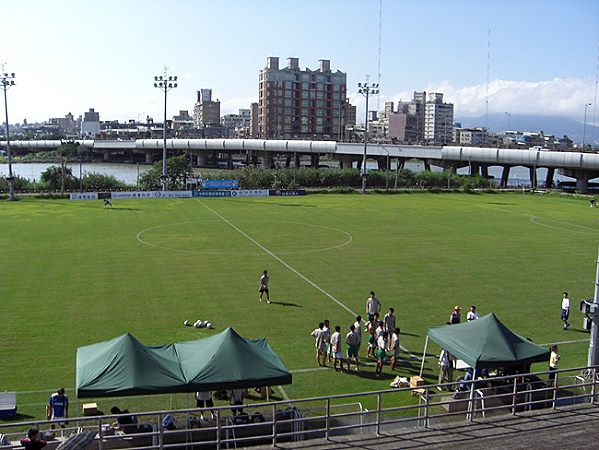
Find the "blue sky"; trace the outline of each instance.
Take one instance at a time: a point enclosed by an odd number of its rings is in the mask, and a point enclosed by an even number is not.
[[[258,99],[258,74],[269,56],[279,56],[282,66],[290,56],[299,57],[301,67],[317,68],[319,59],[331,59],[331,68],[347,72],[349,98],[362,109],[363,100],[354,87],[369,74],[371,82],[378,80],[379,0],[245,0],[176,0],[166,1],[144,0],[28,1],[0,0],[0,22],[4,41],[0,47],[0,62],[6,63],[5,71],[16,73],[18,85],[9,90],[9,122],[41,121],[70,112],[77,116],[92,107],[101,113],[101,120],[151,117],[162,120],[163,96],[153,86],[153,76],[162,74],[164,64],[181,79],[177,89],[169,93],[168,116],[182,109],[193,110],[197,89],[213,88],[213,96],[221,100],[221,113],[233,112]],[[487,90],[489,94],[489,112],[530,113],[567,116],[582,121],[585,103],[594,103],[588,110],[588,121],[596,121],[596,79],[599,50],[599,1],[589,0],[418,1],[382,0],[381,96],[370,104],[373,108],[387,100],[411,99],[413,91],[444,92],[446,100],[455,103],[455,117],[484,115]],[[489,28],[491,32],[489,84],[487,78]]]

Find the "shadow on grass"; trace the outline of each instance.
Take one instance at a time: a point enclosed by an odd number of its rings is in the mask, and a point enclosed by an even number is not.
[[[420,335],[412,333],[400,332],[400,335],[405,336],[420,337]]]
[[[278,305],[285,307],[296,307],[300,308],[303,306],[293,303],[283,302],[279,302],[271,301],[271,304]]]
[[[4,423],[8,424],[12,422],[19,422],[28,421],[29,419],[33,419],[36,417],[28,414],[17,413],[15,416],[7,420],[3,419],[0,419],[0,423]]]
[[[132,208],[118,207],[114,207],[112,208],[106,208],[107,210],[122,211],[142,211],[142,209],[138,208]]]
[[[572,328],[569,329],[564,331],[566,331],[582,333],[589,335],[590,338],[590,332],[582,329]]]

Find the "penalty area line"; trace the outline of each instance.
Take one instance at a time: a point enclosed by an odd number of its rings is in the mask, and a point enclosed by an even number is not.
[[[286,262],[263,245],[257,241],[223,216],[198,199],[196,199],[197,202],[218,217],[232,228],[258,247],[270,256],[316,289],[355,317],[355,316],[359,315],[332,295],[323,289],[304,275],[291,266]],[[401,350],[410,355],[411,359],[419,360],[417,357],[404,347],[400,345]]]

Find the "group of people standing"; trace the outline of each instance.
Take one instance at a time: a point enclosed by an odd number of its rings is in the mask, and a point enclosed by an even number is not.
[[[316,358],[318,366],[326,366],[328,360],[336,371],[344,370],[343,362],[347,361],[347,370],[350,371],[350,364],[354,362],[356,371],[360,371],[359,352],[362,341],[362,328],[363,324],[361,315],[356,315],[355,322],[350,325],[344,340],[342,337],[340,325],[336,325],[332,334],[329,320],[325,320],[310,334],[315,338]],[[377,364],[375,373],[380,376],[386,357],[390,354],[390,366],[393,371],[400,353],[400,331],[396,324],[396,317],[394,313],[394,308],[390,308],[383,318],[383,320],[379,320],[382,305],[372,290],[366,302],[365,312],[368,319],[364,331],[368,336],[367,341],[368,345],[367,358],[376,358]],[[343,340],[347,347],[346,357],[343,356],[342,346]]]

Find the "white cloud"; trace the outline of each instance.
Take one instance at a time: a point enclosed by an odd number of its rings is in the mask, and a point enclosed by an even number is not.
[[[489,112],[508,112],[512,114],[530,114],[559,115],[579,118],[584,112],[584,104],[592,101],[594,96],[594,83],[589,80],[556,78],[551,80],[534,82],[503,80],[494,80],[489,83],[488,90],[488,104]],[[478,116],[485,113],[485,103],[487,96],[487,84],[460,87],[456,87],[447,81],[437,84],[430,84],[423,89],[429,92],[442,92],[446,101],[454,103],[456,116]]]
[[[551,80],[534,82],[506,80],[494,80],[489,83],[488,92],[488,107],[490,113],[531,114],[566,116],[581,121],[584,113],[584,104],[594,102],[595,81],[584,79],[564,79],[556,78]],[[454,103],[454,113],[456,117],[479,116],[485,114],[485,104],[487,96],[487,87],[485,83],[477,85],[457,87],[449,81],[444,81],[437,83],[431,83],[418,89],[420,91],[444,93],[444,101]],[[369,110],[383,109],[384,101],[408,101],[412,99],[413,91],[401,91],[391,95],[381,94],[370,99]],[[349,93],[349,97],[352,104],[358,106],[358,122],[363,122],[365,102],[364,97],[357,93]],[[587,120],[591,121],[592,112],[589,107]]]

